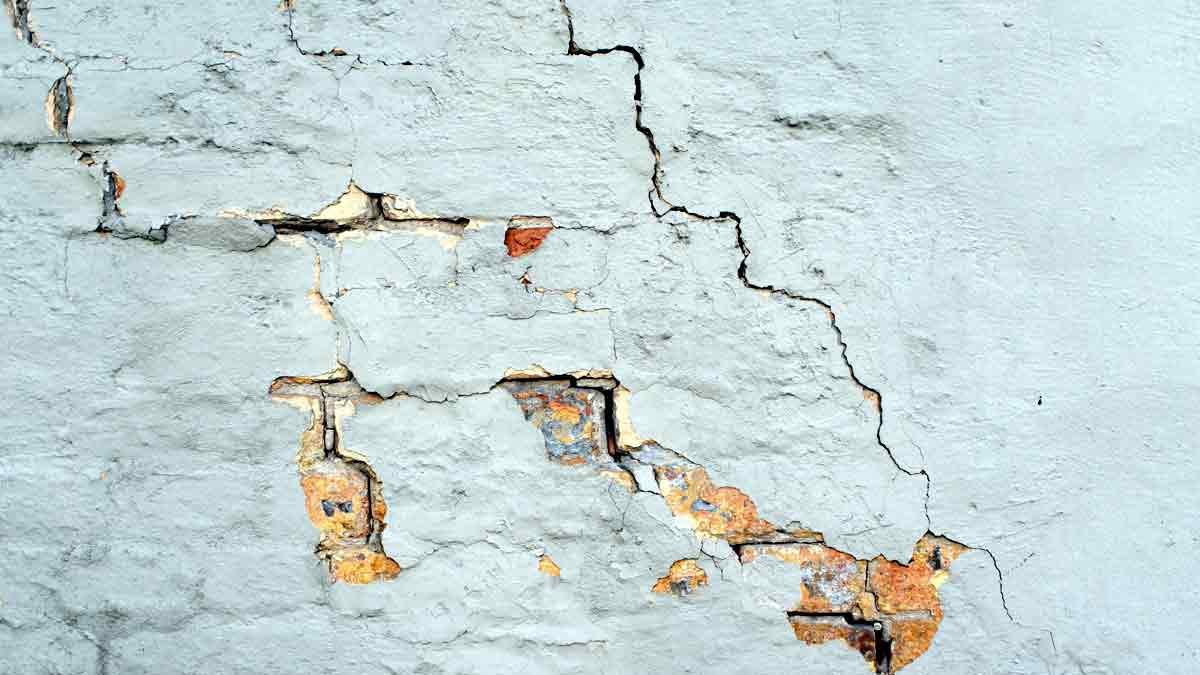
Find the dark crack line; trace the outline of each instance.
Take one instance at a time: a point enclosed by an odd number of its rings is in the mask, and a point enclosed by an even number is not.
[[[642,115],[643,111],[642,97],[643,93],[641,74],[645,66],[645,62],[639,50],[630,45],[620,45],[599,49],[592,49],[580,47],[575,39],[573,15],[565,0],[560,0],[560,8],[567,21],[568,31],[568,41],[567,56],[597,56],[619,52],[627,54],[634,60],[636,67],[633,98],[635,115],[634,124],[636,130],[644,136],[654,161],[651,178],[652,188],[648,194],[651,211],[658,215],[654,202],[655,198],[669,206],[668,212],[674,208],[664,197],[661,182],[662,173],[661,155],[652,130],[644,124]]]
[[[863,392],[871,394],[880,417],[875,432],[875,439],[878,446],[883,449],[896,469],[911,477],[920,476],[925,480],[924,511],[928,533],[932,533],[932,521],[929,509],[932,484],[932,477],[924,467],[917,470],[909,469],[899,462],[890,446],[883,439],[883,400],[881,392],[860,379],[848,354],[848,345],[832,305],[824,300],[771,285],[756,284],[747,277],[747,268],[751,251],[743,235],[741,217],[734,211],[721,211],[714,216],[693,211],[684,205],[676,205],[665,197],[662,186],[663,171],[661,154],[652,130],[645,123],[643,117],[643,90],[641,74],[645,67],[645,59],[637,48],[625,44],[597,49],[580,47],[576,40],[573,15],[565,0],[560,0],[560,7],[567,21],[568,35],[567,55],[595,56],[621,52],[631,55],[637,67],[634,77],[634,127],[645,137],[653,159],[652,187],[648,193],[651,212],[660,220],[673,212],[697,220],[731,220],[735,224],[736,244],[743,257],[735,274],[746,288],[817,305],[826,312],[840,348],[840,355],[851,379]],[[1005,591],[1003,573],[996,556],[990,549],[956,542],[972,550],[982,551],[988,555],[997,574],[1002,605],[1007,616],[1011,622],[1017,623],[1009,608]],[[661,211],[656,207],[655,198],[668,208]]]
[[[295,34],[294,22],[295,0],[283,0],[278,7],[288,16],[285,25],[288,40],[301,55],[314,58],[334,57],[336,58],[351,57],[350,66],[367,66],[378,64],[388,67],[405,67],[420,66],[427,67],[432,64],[424,62],[416,62],[406,59],[402,61],[389,61],[382,59],[374,59],[368,60],[357,54],[353,54],[337,47],[319,51],[310,51],[303,48]]]

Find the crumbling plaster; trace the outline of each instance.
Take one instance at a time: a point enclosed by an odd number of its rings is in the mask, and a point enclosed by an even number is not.
[[[746,565],[727,543],[682,526],[661,496],[547,460],[546,443],[499,381],[536,374],[620,377],[623,433],[670,448],[751,497],[765,520],[815,530],[836,550],[905,563],[926,531],[968,546],[938,590],[942,620],[930,648],[903,672],[1192,672],[1199,657],[1185,630],[1162,630],[1162,618],[1187,626],[1198,600],[1185,583],[1200,550],[1190,424],[1197,401],[1196,146],[1197,9],[1184,2],[1058,6],[1006,2],[830,3],[524,2],[42,3],[7,0],[13,30],[0,39],[0,152],[8,178],[0,189],[8,407],[0,466],[10,506],[0,599],[0,673],[232,672],[871,672],[863,657],[840,644],[804,645],[788,625],[802,570],[765,555]],[[383,542],[400,573],[366,585],[331,581],[297,481],[297,440],[314,418],[271,397],[272,382],[342,369],[382,404],[356,406],[342,430],[347,448],[370,463],[388,507]],[[687,559],[706,575],[685,593],[653,591]],[[506,231],[553,225],[539,246],[514,256]]]

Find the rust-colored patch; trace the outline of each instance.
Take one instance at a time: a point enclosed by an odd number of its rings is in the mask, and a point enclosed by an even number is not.
[[[544,380],[517,380],[504,383],[504,387],[517,401],[527,419],[542,432],[547,453],[552,460],[568,465],[590,464],[600,468],[615,468],[608,449],[605,414],[606,404],[602,391],[574,386],[566,379],[548,379]]]
[[[111,174],[113,182],[113,195],[114,199],[120,199],[122,196],[126,188],[126,181],[117,172],[110,169],[109,173]]]
[[[399,564],[381,552],[375,551],[366,546],[359,546],[333,551],[330,556],[330,565],[333,578],[351,584],[366,584],[378,580],[393,580],[401,570]]]
[[[688,521],[698,534],[710,538],[722,538],[734,544],[757,539],[773,534],[776,528],[770,523],[758,517],[756,505],[747,495],[732,487],[715,487],[704,468],[698,467],[685,467],[673,465],[655,466],[655,474],[661,493],[674,516]]]
[[[665,594],[669,593],[678,596],[685,596],[695,592],[698,588],[709,584],[708,575],[697,563],[696,559],[685,559],[676,561],[672,564],[666,576],[659,578],[651,589],[655,593]]]
[[[534,251],[542,244],[553,228],[549,227],[510,227],[506,230],[504,239],[509,257],[521,257]]]
[[[561,573],[561,569],[548,555],[542,554],[538,560],[538,570],[544,574],[555,577],[559,577]]]
[[[874,628],[866,625],[850,624],[843,617],[832,616],[790,616],[789,620],[795,634],[796,638],[810,645],[816,645],[836,640],[843,640],[853,649],[861,653],[866,661],[874,667],[877,662],[877,648]]]
[[[368,537],[371,519],[368,478],[339,458],[331,458],[318,463],[302,473],[300,481],[306,497],[306,509],[311,522],[326,536],[338,540],[349,540],[362,539]]]
[[[299,450],[296,457],[307,515],[321,535],[316,551],[317,556],[327,564],[331,580],[357,584],[396,578],[401,567],[384,553],[381,540],[387,508],[383,498],[382,485],[362,457],[346,450],[341,446],[339,416],[353,414],[355,402],[371,402],[376,398],[362,391],[343,367],[322,375],[277,378],[268,390],[273,399],[291,404],[311,414],[312,424],[301,434]]]
[[[927,651],[931,645],[940,623],[940,608],[938,618],[906,618],[894,619],[889,622],[889,626],[891,642],[891,654],[890,663],[891,671],[895,672],[910,664]]]
[[[927,651],[943,616],[937,589],[948,577],[948,568],[967,548],[953,541],[927,533],[915,544],[912,559],[907,565],[878,557],[867,562],[819,543],[744,545],[739,550],[739,561],[748,565],[761,556],[769,556],[801,568],[801,585],[798,602],[788,614],[798,638],[812,644],[839,639],[864,655],[878,672],[897,672]]]
[[[893,613],[918,611],[927,613],[938,621],[942,617],[937,588],[947,575],[949,567],[966,549],[961,544],[928,533],[915,544],[912,560],[907,566],[880,558],[869,561],[869,588],[875,594],[880,612]]]

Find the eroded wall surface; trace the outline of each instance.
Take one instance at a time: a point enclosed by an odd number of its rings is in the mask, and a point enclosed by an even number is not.
[[[0,217],[7,400],[0,465],[8,516],[1,531],[0,673],[774,673],[1193,673],[1200,661],[1189,627],[1200,619],[1192,578],[1200,558],[1193,422],[1200,401],[1199,163],[1200,8],[1189,2],[1058,4],[962,0],[721,3],[671,0],[62,2],[4,1],[8,29],[0,39]]]

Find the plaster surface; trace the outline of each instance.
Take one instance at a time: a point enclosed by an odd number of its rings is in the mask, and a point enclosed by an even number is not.
[[[821,3],[569,0],[462,2],[7,2],[10,29],[0,35],[0,244],[2,369],[9,386],[0,465],[9,516],[1,528],[0,673],[323,672],[365,673],[890,672],[891,665],[834,641],[809,646],[789,624],[802,611],[806,569],[746,549],[811,539],[863,562],[910,564],[915,542],[934,534],[964,548],[936,585],[939,621],[931,644],[904,673],[1192,673],[1200,659],[1188,627],[1200,619],[1190,579],[1200,557],[1192,418],[1200,401],[1197,171],[1200,9],[1182,0],[1149,4],[838,0]],[[305,452],[358,462],[385,505],[364,545],[384,551],[400,572],[362,585],[336,580],[304,503]],[[601,467],[565,464],[505,385],[565,377],[606,403],[595,418]],[[687,464],[751,500],[771,541],[749,542],[675,513],[662,468]]]

